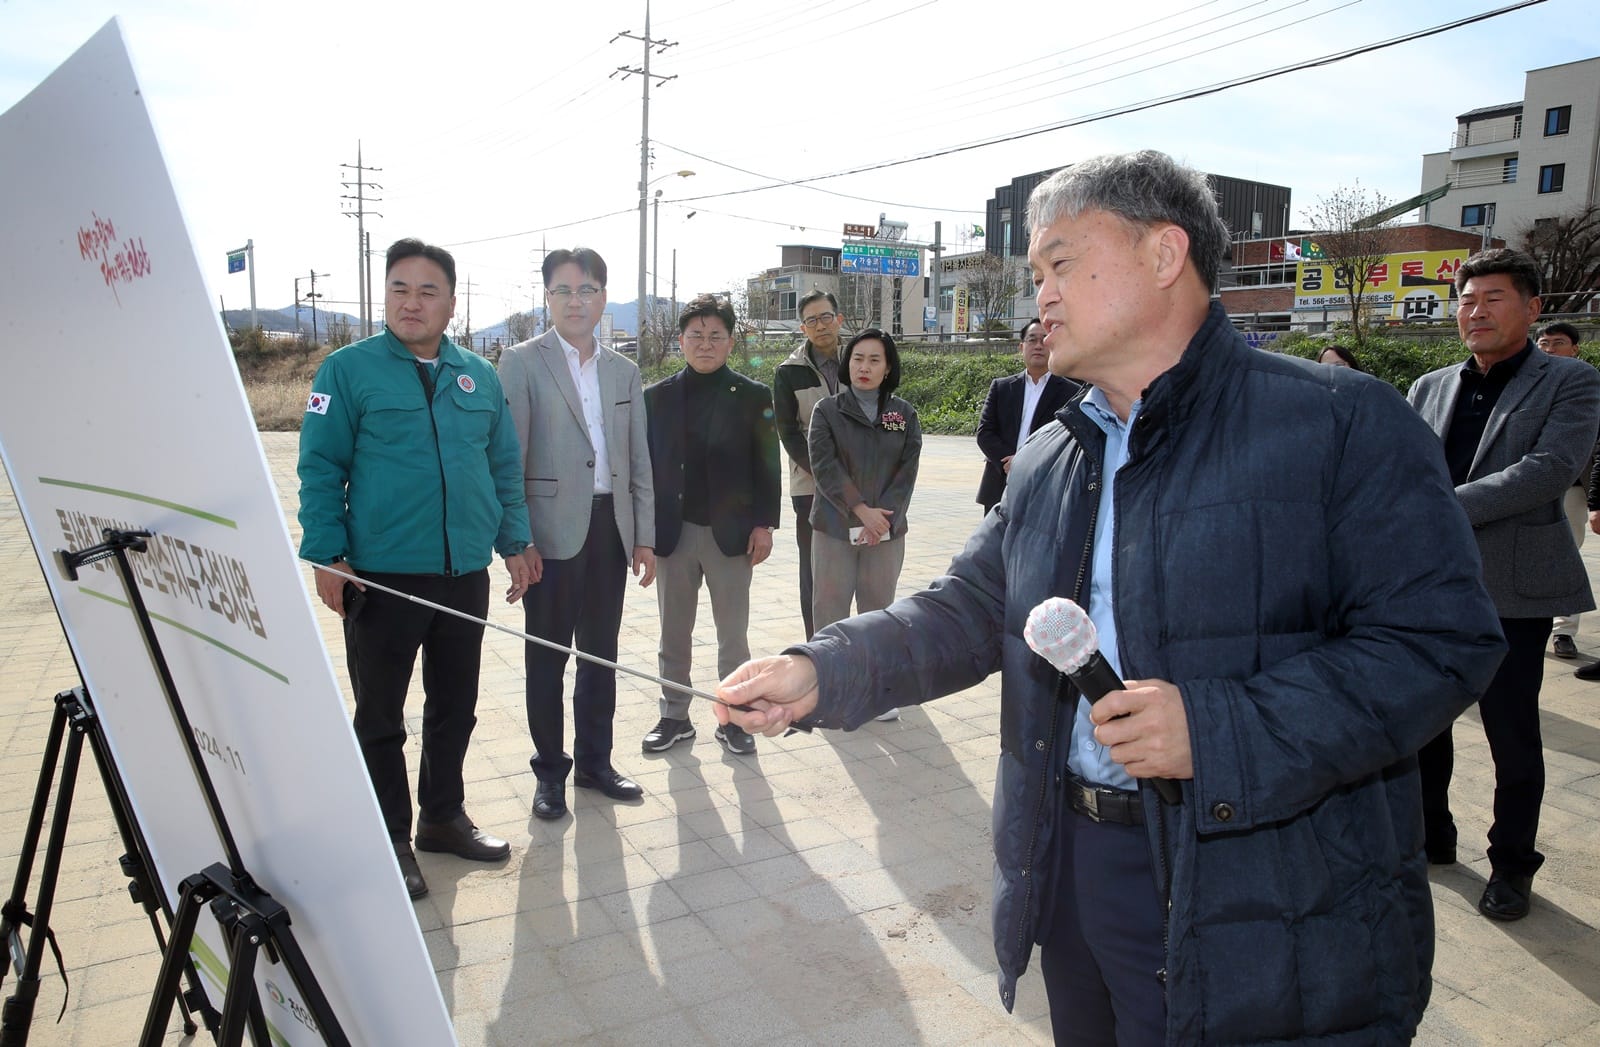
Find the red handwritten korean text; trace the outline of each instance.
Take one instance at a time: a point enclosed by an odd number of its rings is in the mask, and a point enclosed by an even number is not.
[[[83,260],[97,263],[104,282],[111,290],[121,305],[116,285],[130,283],[151,273],[152,268],[149,256],[143,245],[142,237],[130,237],[120,243],[113,222],[92,212],[92,222],[78,230],[77,239],[80,256]]]

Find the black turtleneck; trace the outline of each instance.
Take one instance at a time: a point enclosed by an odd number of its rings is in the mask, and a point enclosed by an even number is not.
[[[684,372],[684,415],[685,437],[684,480],[682,515],[684,521],[704,526],[710,526],[709,478],[707,465],[709,446],[710,414],[718,386],[729,383],[729,372],[725,365],[707,375],[688,368]]]
[[[1533,352],[1531,339],[1519,352],[1492,365],[1486,374],[1477,369],[1475,358],[1469,356],[1461,368],[1461,383],[1457,399],[1444,440],[1447,462],[1453,483],[1458,486],[1466,483],[1488,419],[1507,384]]]

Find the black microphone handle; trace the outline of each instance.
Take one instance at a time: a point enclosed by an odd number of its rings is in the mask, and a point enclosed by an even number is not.
[[[1124,689],[1125,684],[1098,650],[1093,652],[1085,664],[1077,670],[1065,674],[1092,705],[1112,691]],[[1163,800],[1169,804],[1176,805],[1181,802],[1181,789],[1175,782],[1162,778],[1152,778],[1151,782]]]
[[[1125,684],[1100,652],[1096,649],[1082,667],[1066,674],[1076,687],[1093,705],[1111,691],[1124,689]]]

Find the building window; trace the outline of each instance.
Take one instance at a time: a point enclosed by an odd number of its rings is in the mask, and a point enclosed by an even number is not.
[[[791,313],[797,308],[797,292],[790,291],[779,293],[779,308],[781,313],[786,314]]]
[[[1518,157],[1511,157],[1503,160],[1502,171],[1502,181],[1505,183],[1515,183],[1517,179],[1518,163]]]
[[[1461,212],[1461,227],[1466,228],[1481,226],[1487,223],[1486,222],[1489,205],[1485,204],[1463,205]]]
[[[1544,165],[1540,169],[1538,190],[1539,194],[1562,192],[1564,185],[1564,174],[1565,164]]]
[[[1566,105],[1547,109],[1545,117],[1545,136],[1565,135],[1569,132],[1571,112],[1571,105]]]
[[[834,267],[834,260],[832,256],[824,256],[822,259],[822,268],[825,270],[832,270]]]

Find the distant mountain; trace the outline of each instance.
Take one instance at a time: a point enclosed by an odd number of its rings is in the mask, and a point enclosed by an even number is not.
[[[309,306],[300,307],[297,325],[294,307],[276,309],[257,308],[256,321],[265,331],[289,333],[298,331],[308,336],[312,335],[312,316]],[[610,316],[613,330],[626,333],[627,338],[637,338],[638,305],[635,300],[623,303],[609,302],[606,311]],[[344,320],[354,331],[359,332],[360,318],[347,313],[319,309],[316,314],[317,338],[326,339],[330,320]],[[503,343],[509,341],[507,319],[487,326],[475,326],[472,332],[474,343],[499,340]],[[223,314],[225,326],[231,330],[244,330],[250,326],[251,317],[249,309],[228,309]],[[462,300],[458,298],[457,320],[461,319]]]
[[[299,321],[297,326],[294,306],[274,310],[261,308],[256,309],[256,323],[265,331],[290,333],[298,331],[309,336],[312,332],[312,315],[308,306],[302,306],[299,311]],[[317,337],[326,338],[330,320],[342,320],[350,325],[353,330],[359,330],[360,318],[346,313],[318,309],[316,315]],[[228,309],[223,313],[224,325],[231,330],[246,330],[251,324],[251,311],[247,309]]]

